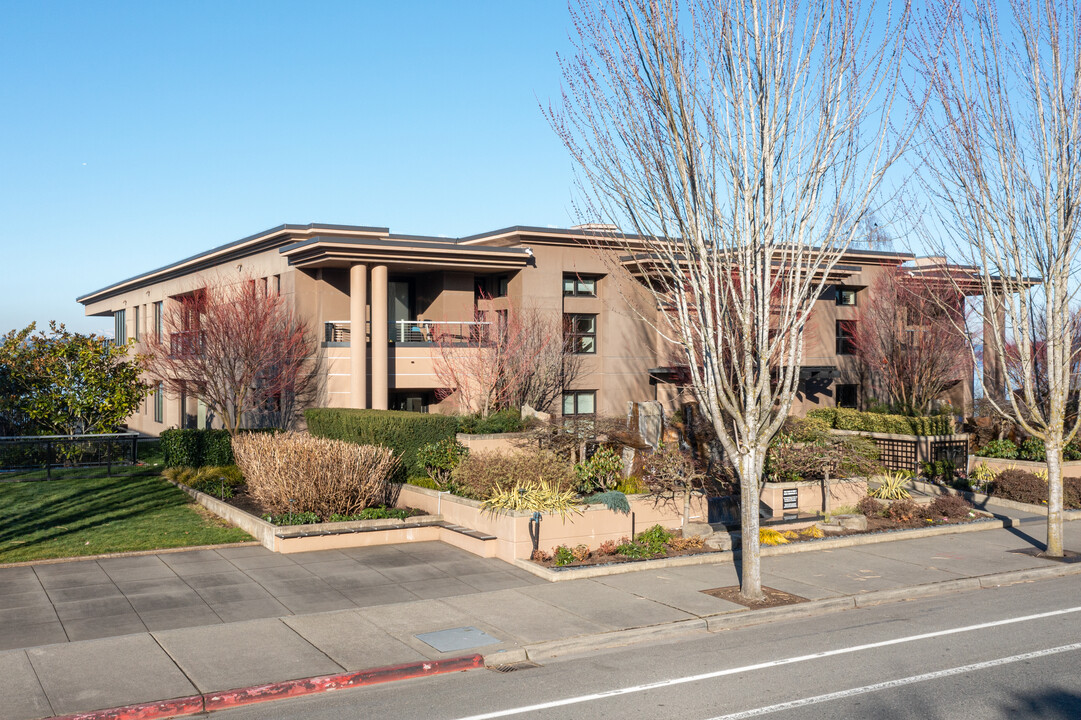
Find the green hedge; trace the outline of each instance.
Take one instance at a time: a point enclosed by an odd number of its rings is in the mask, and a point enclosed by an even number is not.
[[[230,466],[235,464],[229,432],[223,429],[172,429],[163,431],[160,435],[160,449],[165,467],[193,467],[191,468]],[[240,432],[279,432],[278,428],[242,430]]]
[[[169,429],[160,434],[164,466],[169,467],[179,467],[228,466],[234,464],[230,436],[227,430],[199,429]]]
[[[932,435],[951,435],[954,431],[952,418],[946,415],[912,417],[908,416],[863,412],[845,408],[823,408],[810,411],[806,417],[824,420],[831,428],[844,430],[925,436]]]
[[[304,411],[309,431],[314,436],[363,444],[387,446],[400,458],[404,471],[409,475],[425,475],[425,470],[416,457],[419,448],[449,438],[454,438],[458,430],[458,419],[452,416],[401,411],[326,408],[317,408]]]

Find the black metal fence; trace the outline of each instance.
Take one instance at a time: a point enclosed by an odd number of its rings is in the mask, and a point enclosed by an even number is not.
[[[887,469],[897,471],[909,471],[915,473],[919,472],[918,457],[918,441],[914,440],[910,441],[906,440],[879,438],[871,438],[879,450],[881,464]]]
[[[44,471],[46,478],[51,478],[53,470],[58,468],[105,467],[110,476],[114,466],[134,465],[137,461],[138,454],[137,446],[139,435],[134,433],[64,436],[34,436],[0,437],[0,480],[6,474]]]
[[[951,463],[956,467],[964,468],[967,462],[967,458],[969,451],[969,443],[967,438],[959,440],[947,440],[931,441],[930,448],[931,462],[947,461]]]

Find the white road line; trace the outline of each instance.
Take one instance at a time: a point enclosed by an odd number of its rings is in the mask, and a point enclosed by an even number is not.
[[[637,693],[753,671],[906,643],[1013,624],[1081,612],[1081,606],[1058,610],[921,634],[776,660],[739,667],[600,692],[460,718],[459,720],[489,720],[542,710],[589,702],[615,696]]]
[[[795,709],[815,704],[832,701],[912,684],[966,673],[1008,664],[1081,649],[1081,643],[1074,644],[1036,651],[914,676],[787,702],[712,718],[711,720],[741,720],[786,710]]]

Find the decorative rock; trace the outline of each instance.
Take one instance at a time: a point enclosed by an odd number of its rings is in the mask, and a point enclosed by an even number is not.
[[[834,520],[844,529],[851,530],[863,531],[867,530],[868,525],[866,516],[862,514],[851,514],[849,515],[841,515],[835,516]]]
[[[683,527],[683,537],[690,537],[697,536],[708,537],[714,533],[713,529],[708,523],[690,522]]]
[[[733,535],[722,530],[721,532],[715,532],[705,538],[704,545],[714,550],[723,551],[731,550],[733,546]]]
[[[844,532],[845,528],[838,524],[826,523],[819,523],[818,527],[824,534],[829,535],[840,534]]]

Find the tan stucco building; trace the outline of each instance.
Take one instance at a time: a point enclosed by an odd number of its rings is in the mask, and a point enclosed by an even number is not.
[[[511,307],[561,314],[577,336],[581,368],[556,412],[610,415],[625,414],[628,401],[659,400],[674,409],[679,397],[672,370],[672,351],[645,320],[658,312],[651,294],[627,272],[620,250],[598,247],[606,233],[585,227],[566,229],[514,227],[457,239],[393,234],[388,228],[315,224],[279,226],[78,297],[88,315],[114,317],[117,339],[141,339],[158,332],[164,338],[176,330],[161,325],[167,304],[212,282],[254,278],[266,290],[290,298],[298,315],[315,327],[321,340],[326,377],[318,406],[383,408],[438,412],[442,386],[433,366],[436,334],[468,335],[478,323],[477,306],[492,313]],[[841,403],[855,406],[861,394],[844,341],[844,323],[854,319],[860,303],[882,269],[915,259],[909,254],[854,250],[847,252],[830,277],[833,286],[817,304],[806,340],[803,378],[795,412]],[[155,435],[165,428],[205,424],[206,412],[195,399],[154,393],[128,423],[130,428]],[[951,393],[954,406],[971,407],[971,377]],[[356,342],[358,327],[365,327],[364,342]]]

